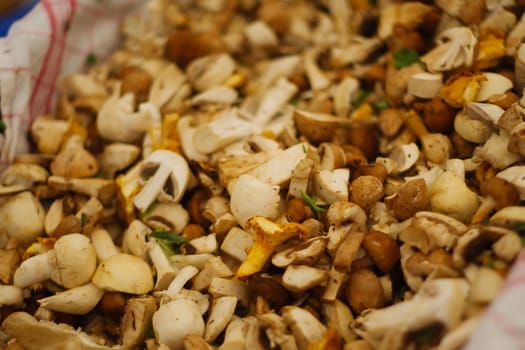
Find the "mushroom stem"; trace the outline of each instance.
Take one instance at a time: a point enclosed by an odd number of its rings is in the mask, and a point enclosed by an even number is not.
[[[15,305],[15,306],[23,304],[23,289],[16,286],[10,285],[0,285],[0,306],[7,305]]]
[[[419,138],[429,133],[423,121],[419,115],[413,110],[409,110],[411,111],[406,112],[404,116],[406,126]]]
[[[115,245],[112,239],[106,229],[101,228],[94,230],[91,234],[91,238],[98,260],[101,261],[105,260],[121,252],[119,250]]]
[[[174,268],[158,243],[154,242],[149,242],[148,254],[155,268],[156,272],[156,279],[155,290],[162,290],[167,289],[170,284],[173,280],[177,274],[178,270]]]
[[[231,320],[226,328],[224,340],[222,344],[219,348],[219,350],[244,350],[246,345],[246,340],[244,334],[245,323],[241,317],[233,316],[235,317]]]
[[[481,223],[487,218],[491,211],[495,208],[497,203],[496,202],[491,196],[487,196],[483,201],[478,208],[474,214],[471,219],[471,224],[477,224]]]
[[[172,297],[180,293],[186,283],[191,279],[198,274],[199,270],[194,266],[188,265],[181,269],[177,276],[172,280],[167,289],[168,294]]]
[[[172,170],[170,167],[161,162],[159,167],[155,174],[148,180],[140,192],[134,197],[133,201],[136,207],[141,211],[145,211],[151,204],[159,194],[170,175]]]
[[[78,315],[84,315],[93,310],[101,299],[104,293],[104,291],[92,283],[90,283],[67,290],[49,297],[38,300],[38,301],[42,307],[55,311]]]
[[[36,255],[25,260],[21,264],[17,269],[14,274],[13,279],[14,285],[21,288],[24,288],[39,282],[45,281],[51,277],[51,267],[48,262],[48,256],[47,252],[42,254]]]

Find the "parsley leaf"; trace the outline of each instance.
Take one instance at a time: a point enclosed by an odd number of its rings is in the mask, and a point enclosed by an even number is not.
[[[80,227],[83,228],[85,226],[87,217],[86,218],[86,213],[81,213],[80,223]]]
[[[187,238],[181,235],[171,232],[157,229],[150,233],[150,236],[156,238],[167,241],[173,244],[179,245],[184,243],[187,242]]]
[[[385,99],[379,99],[381,100],[377,100],[374,104],[374,107],[379,110],[381,110],[388,109],[390,106],[387,100]]]
[[[317,217],[320,218],[322,213],[327,211],[323,208],[316,205],[315,203],[315,199],[310,197],[310,196],[303,191],[301,191],[301,196],[302,198],[307,204],[316,214]]]
[[[85,61],[87,66],[94,66],[96,64],[97,60],[97,56],[95,54],[91,53],[86,57],[86,61]]]
[[[414,63],[419,62],[419,54],[414,50],[410,48],[401,48],[393,53],[393,57],[394,61],[393,62],[395,67],[398,69],[408,66]]]
[[[146,217],[150,215],[158,203],[157,201],[153,201],[149,206],[142,214],[143,217]]]
[[[359,107],[367,98],[371,93],[371,91],[365,90],[360,90],[359,94],[355,101],[354,100],[352,104],[354,108],[355,108]]]
[[[6,129],[6,124],[2,121],[4,120],[0,120],[0,134],[4,134],[4,133]]]

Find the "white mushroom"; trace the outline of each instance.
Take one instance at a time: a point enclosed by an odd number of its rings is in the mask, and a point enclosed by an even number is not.
[[[183,341],[185,336],[190,335],[196,335],[203,336],[205,328],[204,322],[196,303],[187,299],[179,298],[162,305],[154,314],[152,320],[155,337],[160,344],[163,344],[174,350],[179,350],[183,349]]]
[[[170,284],[176,276],[179,270],[173,266],[168,258],[160,246],[157,242],[148,242],[148,255],[153,264],[155,268],[156,275],[155,290],[163,290],[167,289]]]
[[[430,99],[439,96],[440,91],[443,84],[443,75],[439,73],[430,73],[425,72],[421,73],[417,73],[410,76],[408,80],[407,91],[409,94],[419,98]]]
[[[154,297],[150,296],[144,296],[142,297],[134,297],[127,300],[123,315],[120,322],[122,345],[129,347],[137,347],[141,345],[148,336],[148,332],[151,330],[152,316],[157,309],[157,305]]]
[[[67,290],[45,298],[37,300],[41,306],[47,309],[55,311],[78,315],[85,315],[95,308],[101,299],[104,293],[104,291],[100,289],[92,283],[87,283],[87,284],[72,288]]]
[[[281,200],[279,193],[281,187],[262,182],[252,175],[241,175],[238,179],[231,181],[229,185],[231,211],[241,226],[244,226],[247,221],[253,216],[258,215],[266,217],[272,220],[277,218],[281,212],[280,204]]]
[[[213,343],[218,336],[226,327],[230,321],[234,313],[237,303],[237,298],[230,296],[223,296],[214,299],[212,304],[210,313],[206,323],[204,335],[204,340],[209,343]]]
[[[24,293],[22,288],[16,286],[10,285],[0,285],[0,306],[10,305],[17,306],[21,306],[24,301]]]
[[[474,154],[490,163],[495,169],[504,169],[517,162],[522,159],[520,155],[508,150],[508,146],[510,139],[510,135],[504,130],[500,130],[499,134],[497,133],[492,133],[485,143],[481,146],[475,149]]]
[[[446,171],[437,178],[430,189],[430,202],[433,210],[442,213],[449,215],[463,222],[469,222],[479,205],[479,202],[476,194],[467,187],[466,182],[449,171]]]
[[[387,332],[392,329],[403,334],[421,329],[438,322],[447,329],[451,329],[459,323],[465,304],[468,288],[466,281],[459,279],[450,279],[444,278],[434,280],[424,285],[412,299],[381,309],[369,310],[356,319],[352,326],[355,332],[366,340],[374,347],[378,347]],[[392,322],[393,318],[397,322]]]
[[[59,154],[54,159],[50,166],[51,173],[57,176],[72,177],[76,178],[89,177],[94,175],[99,171],[99,166],[97,161],[93,154],[92,154],[84,148],[84,139],[79,135],[74,135],[69,138]]]
[[[236,67],[236,64],[232,57],[226,54],[216,54],[195,59],[190,63],[186,69],[186,75],[192,86],[198,91],[203,91],[209,88],[223,84],[233,73]]]
[[[245,324],[242,318],[235,316],[233,316],[231,321],[228,324],[225,331],[224,341],[219,348],[219,350],[246,350],[245,345],[246,341],[244,333]]]
[[[44,232],[44,228],[45,212],[44,208],[38,199],[30,192],[26,191],[9,197],[6,201],[0,204],[0,227],[3,228],[9,237],[16,239],[21,243],[26,246],[30,244],[39,236]]]
[[[347,117],[352,109],[352,104],[357,98],[359,94],[360,89],[360,85],[359,81],[355,78],[351,77],[347,77],[340,82],[334,89],[333,94],[333,99],[335,114],[341,117]]]
[[[94,79],[92,76],[85,74],[70,74],[62,78],[59,82],[59,89],[64,95],[72,97],[87,96],[95,96],[97,95],[104,96],[107,94],[106,90],[102,84]]]
[[[147,103],[140,104],[138,112],[134,112],[134,95],[130,93],[120,96],[120,88],[116,88],[111,97],[107,99],[98,113],[96,123],[98,131],[103,138],[113,141],[130,143],[138,140],[152,125],[153,120],[159,112],[157,108],[153,104]]]
[[[192,290],[203,290],[209,288],[211,282],[214,277],[226,278],[230,278],[234,276],[234,274],[230,267],[224,263],[220,256],[214,256],[207,261],[196,277],[192,280]]]
[[[284,78],[281,78],[273,85],[267,89],[261,98],[252,121],[257,125],[264,127],[273,117],[277,115],[280,111],[296,93],[298,90],[297,86]]]
[[[191,116],[184,116],[180,118],[177,124],[177,128],[178,134],[180,141],[183,154],[185,155],[187,159],[198,161],[208,161],[208,155],[198,151],[194,143],[195,135],[197,128],[196,123],[196,119]]]
[[[14,285],[21,287],[27,287],[33,284],[50,279],[56,283],[67,288],[71,288],[79,286],[89,282],[96,268],[96,255],[95,250],[89,238],[84,235],[76,233],[72,233],[61,237],[56,241],[53,249],[45,253],[31,257],[23,261],[14,274]]]
[[[168,64],[156,74],[155,78],[151,86],[149,93],[148,101],[155,105],[160,109],[170,102],[179,93],[184,93],[184,86],[186,82],[186,78],[183,72],[174,64]]]
[[[144,186],[138,194],[134,197],[133,202],[136,207],[143,212],[158,198],[165,201],[178,202],[182,197],[188,185],[190,177],[190,173],[188,165],[186,161],[180,154],[167,150],[157,150],[151,154],[144,161],[140,169],[141,176],[145,181]]]
[[[125,253],[130,253],[139,257],[145,258],[148,248],[146,240],[147,240],[147,236],[151,231],[151,229],[139,220],[136,219],[131,222],[126,230],[125,230],[122,241],[122,251]]]
[[[65,135],[69,128],[69,124],[67,120],[56,119],[50,116],[43,115],[36,118],[31,126],[31,134],[32,138],[35,142],[38,149],[41,153],[56,154],[59,150]]]
[[[116,172],[124,169],[131,165],[136,160],[140,153],[140,148],[134,145],[123,143],[112,143],[105,147],[103,151],[98,158],[98,163],[101,171],[106,178],[114,178]]]
[[[254,243],[254,238],[252,234],[238,227],[232,227],[228,232],[225,237],[220,247],[221,251],[230,256],[241,262],[245,260],[247,256],[247,251]]]
[[[312,267],[304,265],[289,265],[286,269],[282,277],[282,283],[285,288],[293,292],[303,292],[323,283],[327,279],[328,275],[327,271]]]
[[[290,327],[300,350],[307,350],[309,344],[319,341],[323,338],[327,328],[311,313],[300,307],[288,305],[284,307],[281,311],[284,322]]]
[[[244,30],[244,34],[249,44],[254,48],[269,48],[274,47],[278,45],[278,39],[274,31],[264,22],[260,20],[252,22],[246,26]]]
[[[42,320],[38,320],[26,312],[16,312],[9,315],[2,324],[3,331],[17,341],[24,348],[30,350],[49,350],[56,349],[60,347],[65,348],[91,350],[122,350],[125,348],[119,345],[111,347],[99,344],[96,339],[92,338],[86,333],[75,329],[71,326],[63,323],[59,324],[50,321]]]
[[[503,94],[512,89],[513,85],[512,81],[508,78],[500,74],[496,73],[488,72],[484,72],[483,74],[486,79],[479,82],[480,86],[477,94],[475,100],[476,102],[480,102],[488,100],[491,96],[499,94]],[[518,89],[520,88],[518,85]]]
[[[179,203],[160,203],[156,204],[153,204],[153,208],[144,215],[143,222],[151,228],[170,231],[178,233],[183,232],[184,229],[188,224],[190,220],[188,211]]]
[[[516,165],[507,168],[498,172],[496,176],[505,180],[506,180],[515,186],[518,191],[519,191],[521,200],[525,200],[525,166],[521,165]]]
[[[120,253],[120,249],[115,245],[111,236],[107,230],[103,228],[96,228],[90,235],[97,257],[99,261],[103,261],[111,257]]]
[[[414,143],[410,143],[397,146],[390,152],[389,157],[394,163],[394,167],[391,171],[395,173],[400,173],[408,170],[414,166],[418,160],[420,156],[420,152],[418,146]]]
[[[486,121],[476,118],[474,118],[461,111],[456,114],[454,121],[454,128],[457,133],[464,139],[470,142],[477,143],[484,143],[489,137],[493,131],[491,127]]]
[[[154,287],[152,271],[149,265],[142,259],[133,255],[121,253],[109,258],[99,264],[92,278],[92,282],[98,287],[104,290],[115,291],[133,294],[144,294],[150,292]]]
[[[421,61],[425,63],[430,72],[441,72],[446,71],[463,66],[470,66],[473,62],[474,56],[474,52],[477,42],[477,38],[468,27],[456,27],[445,30],[439,34],[436,40],[437,46],[422,57]]]
[[[341,168],[339,169],[335,169],[331,171],[325,170],[321,170],[314,173],[313,186],[315,192],[319,198],[325,201],[329,204],[336,202],[348,200],[348,185],[350,177],[350,172],[348,168]]]

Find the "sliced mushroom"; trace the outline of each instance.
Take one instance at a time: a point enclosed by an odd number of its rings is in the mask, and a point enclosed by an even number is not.
[[[166,150],[157,150],[148,156],[142,164],[140,172],[142,177],[145,181],[144,188],[134,197],[133,202],[136,207],[143,212],[158,198],[165,201],[178,202],[182,197],[188,185],[190,177],[190,173],[188,165],[185,159],[180,155],[174,152]]]
[[[62,312],[69,314],[84,315],[94,309],[101,299],[104,293],[104,292],[92,283],[89,283],[84,285],[78,286],[56,294],[55,295],[37,300],[42,307],[52,310]]]
[[[81,136],[77,135],[70,137],[62,150],[51,163],[50,168],[53,175],[60,176],[78,178],[89,177],[97,174],[99,167],[97,160],[90,152],[84,149],[84,141]]]
[[[104,148],[104,150],[98,158],[98,162],[103,175],[107,178],[114,178],[115,173],[125,169],[135,162],[140,153],[140,149],[134,145],[122,143],[112,143]]]
[[[284,322],[290,327],[300,350],[305,350],[308,348],[308,344],[321,340],[326,332],[326,327],[309,312],[297,306],[286,306],[281,311]]]

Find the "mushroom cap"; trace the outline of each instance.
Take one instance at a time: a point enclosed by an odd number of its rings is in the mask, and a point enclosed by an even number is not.
[[[505,207],[519,204],[520,200],[520,195],[518,191],[514,185],[507,181],[501,178],[494,176],[488,180],[481,183],[480,186],[481,193],[485,196],[490,196],[496,203],[496,209],[501,209]]]
[[[36,238],[43,233],[44,229],[45,211],[40,201],[29,191],[26,191],[9,197],[5,202],[0,205],[0,225],[5,231],[9,237],[17,239],[21,243],[26,246],[33,242]]]
[[[154,314],[152,320],[156,339],[161,344],[167,345],[170,349],[177,350],[183,349],[183,340],[186,335],[195,335],[204,336],[205,324],[198,307],[194,301],[180,298],[169,302],[161,306]]]
[[[60,237],[56,242],[53,249],[48,252],[48,259],[49,263],[52,267],[51,272],[51,278],[54,282],[67,288],[71,288],[79,286],[89,282],[97,266],[97,261],[95,249],[89,238],[83,234],[77,233],[72,233]]]
[[[149,265],[141,258],[129,254],[121,253],[111,257],[99,264],[92,278],[92,282],[101,289],[112,291],[117,291],[132,294],[145,294],[151,291],[154,286],[152,271]]]

